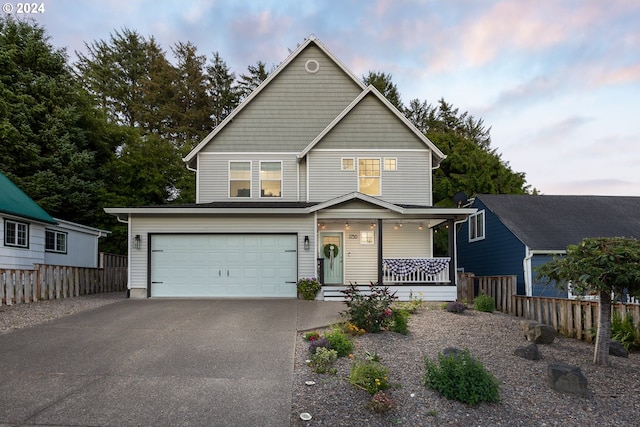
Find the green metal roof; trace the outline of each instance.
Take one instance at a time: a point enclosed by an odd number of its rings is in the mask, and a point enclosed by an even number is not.
[[[13,183],[13,182],[0,171],[0,213],[4,213],[23,218],[57,225],[57,221]]]

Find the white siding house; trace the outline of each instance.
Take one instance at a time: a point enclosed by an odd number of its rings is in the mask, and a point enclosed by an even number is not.
[[[173,206],[111,207],[104,210],[129,225],[130,297],[296,297],[296,280],[308,277],[319,277],[324,286],[322,296],[328,297],[350,282],[361,284],[375,282],[408,290],[404,294],[428,299],[455,300],[455,253],[444,259],[433,258],[433,227],[450,223],[450,239],[454,240],[453,225],[473,213],[474,209],[433,207],[432,195],[432,172],[446,156],[372,86],[367,87],[315,37],[310,36],[251,94],[184,159],[187,167],[195,172],[197,194],[195,204]]]

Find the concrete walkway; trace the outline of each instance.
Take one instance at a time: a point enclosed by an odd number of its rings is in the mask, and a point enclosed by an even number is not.
[[[167,426],[287,426],[290,422],[291,392],[296,332],[320,327],[336,322],[345,306],[341,303],[278,299],[270,300],[125,300],[33,327],[19,330],[0,336],[0,425]]]

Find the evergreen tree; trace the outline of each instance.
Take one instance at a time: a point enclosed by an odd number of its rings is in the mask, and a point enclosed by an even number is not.
[[[239,89],[241,93],[241,98],[243,99],[250,95],[264,80],[268,77],[269,73],[266,69],[266,65],[263,61],[259,61],[254,65],[247,66],[248,74],[241,74],[239,81]]]
[[[103,116],[94,109],[88,97],[75,82],[72,72],[66,64],[67,58],[64,50],[53,48],[44,29],[33,22],[14,20],[10,17],[0,17],[0,169],[36,202],[52,215],[67,220],[96,226],[97,208],[100,196],[104,190],[104,165],[110,163],[112,148],[106,132],[107,126]]]
[[[396,85],[392,81],[392,75],[381,72],[376,72],[370,71],[368,75],[362,77],[363,81],[367,86],[372,85],[392,104],[400,111],[403,111],[403,107],[400,95]]]
[[[212,107],[214,126],[218,126],[238,105],[240,101],[241,93],[239,89],[235,85],[235,74],[231,72],[227,64],[221,57],[219,52],[215,52],[211,64],[207,68],[207,72],[209,79],[209,96]]]

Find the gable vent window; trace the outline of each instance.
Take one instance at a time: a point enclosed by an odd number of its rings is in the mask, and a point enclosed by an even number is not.
[[[5,220],[4,225],[4,245],[9,246],[28,248],[29,246],[29,228],[28,224],[14,221],[10,220]]]
[[[316,60],[311,59],[313,60],[310,60],[306,61],[305,65],[305,69],[308,73],[313,74],[317,73],[319,69],[319,62]]]
[[[67,233],[50,230],[46,230],[45,243],[45,250],[49,252],[67,253]]]
[[[485,211],[483,210],[471,215],[468,220],[469,226],[469,242],[481,240],[485,238]]]

